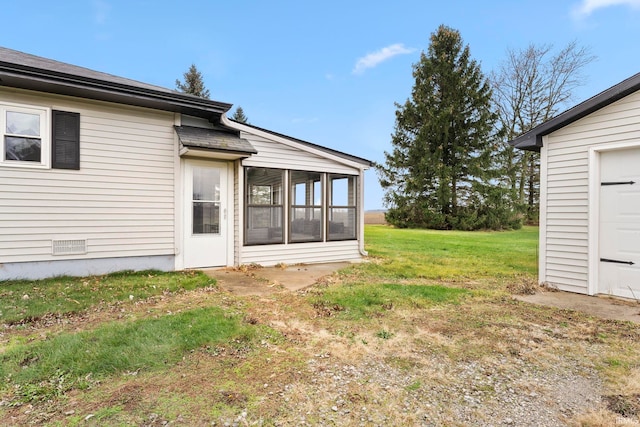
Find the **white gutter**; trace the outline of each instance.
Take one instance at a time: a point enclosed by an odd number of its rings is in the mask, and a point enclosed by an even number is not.
[[[359,199],[358,203],[359,217],[359,251],[362,256],[368,256],[368,252],[364,249],[364,173],[365,169],[360,169],[359,178]]]

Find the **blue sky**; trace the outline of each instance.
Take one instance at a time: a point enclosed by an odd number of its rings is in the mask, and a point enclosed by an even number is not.
[[[180,1],[95,0],[33,1],[3,1],[0,44],[5,47],[173,89],[176,82],[193,62],[201,70],[212,99],[241,105],[252,124],[382,163],[384,150],[391,151],[390,137],[395,119],[395,102],[403,103],[410,94],[412,65],[418,60],[420,52],[428,48],[430,34],[442,23],[458,30],[486,75],[500,65],[507,49],[521,49],[530,44],[552,44],[559,49],[574,40],[598,58],[584,70],[586,84],[575,92],[574,105],[640,71],[640,0],[506,0],[432,1],[428,0],[362,1],[358,0]],[[382,193],[374,170],[366,173],[365,209],[382,208]]]

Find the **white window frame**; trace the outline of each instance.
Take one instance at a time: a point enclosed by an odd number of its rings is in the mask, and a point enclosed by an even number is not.
[[[27,105],[1,102],[0,105],[0,166],[5,167],[33,168],[46,169],[50,168],[51,156],[51,136],[50,125],[51,109],[46,107],[39,107]],[[41,158],[40,162],[9,160],[5,160],[5,152],[6,146],[5,142],[6,130],[6,121],[7,111],[30,114],[36,114],[40,116],[40,126]]]

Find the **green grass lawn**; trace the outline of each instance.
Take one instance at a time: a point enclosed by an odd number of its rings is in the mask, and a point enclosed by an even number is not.
[[[370,263],[363,266],[371,275],[394,278],[419,278],[441,280],[499,278],[522,274],[535,276],[537,268],[538,227],[527,227],[514,231],[492,232],[472,232],[405,229],[398,229],[381,225],[370,225],[365,228],[366,248],[371,256],[381,259],[381,263]]]
[[[75,277],[57,277],[45,280],[31,281],[24,280],[0,282],[0,323],[11,324],[36,320],[46,315],[65,315],[81,312],[100,303],[112,303],[120,301],[138,301],[154,296],[190,290],[215,285],[215,281],[200,272],[193,271],[174,273],[168,273],[156,271],[130,272],[125,271],[106,275],[81,278]]]

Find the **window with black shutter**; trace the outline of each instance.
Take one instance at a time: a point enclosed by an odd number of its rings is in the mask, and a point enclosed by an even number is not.
[[[52,168],[80,170],[80,113],[57,111],[52,112]]]

